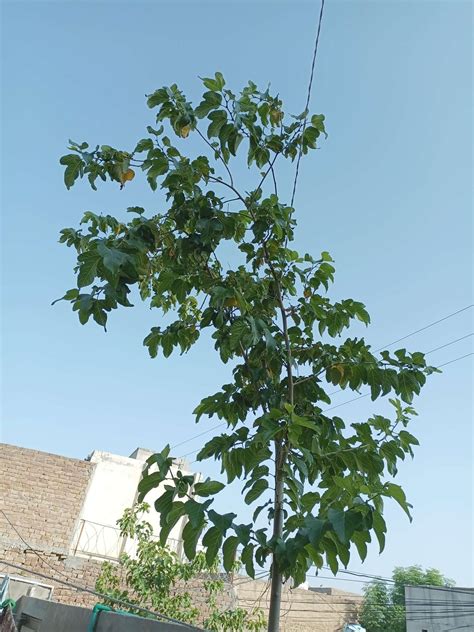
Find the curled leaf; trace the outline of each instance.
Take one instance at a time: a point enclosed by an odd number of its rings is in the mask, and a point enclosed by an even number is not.
[[[186,138],[188,137],[191,130],[191,125],[187,124],[189,125],[186,125],[180,129],[180,135],[182,138]]]
[[[135,177],[135,173],[134,170],[129,168],[128,170],[120,174],[121,189],[122,189],[127,181],[131,181]]]

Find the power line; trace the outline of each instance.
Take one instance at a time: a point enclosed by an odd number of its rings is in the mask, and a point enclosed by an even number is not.
[[[352,575],[352,576],[368,578],[372,581],[373,580],[381,581],[389,583],[395,583],[395,580],[388,578],[372,574],[362,573],[357,571],[353,571],[345,569],[339,569],[337,573]],[[326,570],[332,570],[327,566],[322,566]],[[314,576],[317,577],[317,575]]]
[[[439,365],[435,368],[440,368],[444,366],[446,366],[453,363],[468,357],[474,355],[474,353],[472,352],[470,353],[469,353]]]
[[[82,590],[103,598],[106,598],[120,604],[128,607],[132,607],[169,621],[178,623],[182,625],[188,625],[174,619],[124,601],[92,590],[86,587],[82,587],[71,583],[68,575],[53,565],[45,558],[24,539],[19,530],[11,521],[3,509],[0,510],[9,524],[29,551],[35,554],[45,565],[49,567],[55,572],[65,577],[67,581],[60,580],[51,576],[44,575],[45,578],[71,587],[77,590]],[[269,571],[264,570],[256,573],[259,578],[269,575]],[[250,581],[254,581],[254,579],[251,578],[235,583],[236,586],[244,584]],[[0,563],[4,563],[6,566],[10,566],[14,568],[21,568],[0,559]],[[25,570],[40,576],[44,576],[28,569]]]
[[[416,334],[426,330],[448,319],[473,307],[474,304],[470,304],[452,313],[421,328],[408,334],[381,347],[375,350],[375,353],[387,347],[391,346],[408,338]]]
[[[148,609],[125,601],[71,582],[62,580],[50,575],[36,571],[27,567],[0,559],[0,563],[7,567],[13,568],[71,588],[80,592],[85,592],[101,598],[110,600],[117,604],[150,614],[159,618],[182,625],[186,627],[193,628],[192,626]],[[448,592],[458,592],[466,594],[467,590],[457,590],[454,588],[450,588],[435,586],[429,586],[438,590],[444,590]],[[334,605],[347,605],[347,601],[334,601],[330,603],[326,602],[335,612]],[[446,614],[453,612],[460,613],[458,608],[451,610],[448,604],[438,601],[441,606],[446,605]],[[417,605],[432,604],[432,600],[427,599],[426,601],[418,600]],[[253,581],[255,579],[249,578],[235,584],[237,586]],[[419,608],[411,614],[421,615],[423,611]],[[473,604],[467,603],[462,605],[462,609],[468,608]],[[364,575],[351,571],[344,571],[349,574]],[[256,575],[268,575],[268,571],[262,571],[263,572]],[[318,596],[326,597],[320,593],[313,591]],[[427,614],[433,615],[433,610],[431,609]],[[318,575],[312,575],[317,578],[322,578]],[[366,575],[368,577],[376,577],[378,576]],[[378,606],[373,606],[373,608],[378,608]],[[439,610],[435,614],[440,614]],[[468,614],[472,614],[471,609]]]
[[[435,600],[431,598],[423,599],[412,599],[405,599],[405,609],[412,609],[411,613],[419,616],[423,614],[429,616],[442,614],[446,615],[463,612],[467,615],[474,613],[474,603],[467,602],[453,605],[441,599]],[[309,593],[319,597],[322,602],[335,612],[343,614],[348,606],[353,604],[341,595],[337,595],[339,599],[328,600],[329,596],[316,590],[312,590],[310,586],[308,590]],[[386,582],[395,583],[394,579],[384,578],[375,575],[359,573],[355,571],[344,571],[350,574],[372,578]],[[344,578],[330,577],[313,574],[308,574],[308,576],[320,579],[337,579],[340,581],[350,581],[362,583],[368,583],[367,581]],[[440,586],[428,586],[428,588],[432,588],[449,592],[458,592],[464,594],[471,594],[466,590]],[[292,606],[302,603],[307,603],[307,600],[289,599],[293,613],[299,612]],[[364,604],[364,610],[380,610],[382,606],[377,604],[372,605]],[[245,579],[241,584],[253,581],[252,579]],[[344,609],[339,609],[334,606],[342,606]],[[362,594],[359,599],[363,599]]]
[[[322,412],[325,413],[363,398],[369,397],[371,393],[366,393],[354,398],[347,400],[336,405],[328,408]],[[474,352],[472,352],[459,357],[438,365],[438,366],[434,368],[440,368],[474,355]],[[181,458],[195,454],[200,451],[201,448],[198,449],[185,454]],[[197,458],[189,464],[191,465],[197,462]]]
[[[207,430],[181,442],[171,446],[172,451],[173,450],[195,439],[210,433],[214,431],[216,429],[223,426],[224,425],[226,425],[226,422],[222,422],[212,428]],[[187,454],[181,456],[181,458],[185,457],[186,455]]]
[[[382,346],[375,350],[374,353],[376,353],[384,349],[408,338],[420,332],[424,331],[469,309],[473,307],[474,304],[470,304],[442,318],[432,322],[425,326],[398,339]],[[431,350],[424,353],[426,355],[450,345],[469,336],[474,334],[469,334],[466,336]],[[330,396],[342,391],[344,389],[338,389],[328,394]]]
[[[366,393],[350,399],[325,409],[323,412],[328,412],[337,408],[353,402],[363,398],[369,397],[371,393]],[[425,353],[425,355],[429,354],[451,345],[464,339],[473,336],[474,334],[471,333],[445,344],[429,351]],[[472,352],[438,365],[436,368],[440,368],[448,365],[468,357],[474,354],[473,352]],[[206,431],[206,432],[192,437],[178,445],[189,442],[202,435],[210,433],[226,424],[223,422],[216,426]],[[200,448],[189,452],[181,456],[181,458],[195,454],[200,451]],[[335,391],[334,394],[340,391]],[[338,389],[341,391],[344,389]]]
[[[324,410],[324,413],[339,407],[353,402],[360,399],[370,396],[370,393],[366,393],[331,407]],[[436,368],[438,369],[468,357],[474,355],[474,352],[472,352],[459,357],[454,359],[438,365]],[[448,344],[453,344],[452,342]],[[436,349],[430,352],[437,350]],[[447,346],[449,345],[444,345]]]
[[[321,6],[315,40],[312,62],[305,107],[305,116],[303,124],[302,134],[303,136],[305,131],[310,100],[315,68],[315,66],[320,37],[323,14],[324,10],[325,0],[321,0]],[[299,173],[299,170],[302,153],[302,138],[298,154],[294,181],[290,206],[293,207]]]
[[[66,577],[68,580],[70,576],[58,569],[53,565],[45,558],[25,540],[16,525],[14,525],[2,508],[0,511],[3,515],[7,521],[10,526],[14,531],[21,541],[27,548],[27,550],[32,552],[47,566],[64,577]]]
[[[460,341],[470,337],[474,335],[472,332],[468,334],[454,340],[437,347],[428,351],[423,354],[427,355],[452,345]]]
[[[304,134],[307,120],[306,116],[307,116],[311,94],[317,55],[321,30],[322,21],[324,10],[325,0],[321,0],[321,5],[313,53],[310,76],[307,93],[305,108],[306,115],[304,120],[302,133]],[[302,144],[298,154],[294,184],[293,182],[293,188],[291,202],[290,206],[293,206],[296,190],[299,172],[299,168],[302,151]],[[212,429],[196,435],[173,446],[172,446],[171,450],[195,439],[210,433],[214,430],[225,425],[225,421]],[[184,454],[182,458],[188,455]]]
[[[437,320],[432,322],[421,328],[410,333],[375,350],[375,353],[390,346],[408,338],[422,331],[424,331],[461,313],[473,307],[474,304],[470,304]],[[226,425],[226,422],[222,422],[209,429],[193,436],[170,447],[172,450],[192,441],[197,438],[209,434]],[[425,355],[429,354],[451,345],[473,335],[472,333],[425,352]],[[326,410],[329,410],[364,397],[369,395],[362,395],[346,402],[344,402]],[[198,452],[200,450],[195,450],[181,456],[180,458],[184,458]],[[439,368],[445,365],[468,356],[463,356],[447,363],[439,365]],[[343,389],[338,389],[328,394],[330,396],[343,391]]]
[[[77,591],[86,593],[114,602],[114,603],[146,613],[163,620],[177,624],[191,629],[195,629],[195,627],[162,614],[123,600],[111,596],[71,582],[33,570],[27,567],[0,559],[0,564],[3,564],[11,568],[40,577],[49,581],[53,581],[57,583],[71,588]],[[33,552],[36,553],[33,549],[29,549]]]

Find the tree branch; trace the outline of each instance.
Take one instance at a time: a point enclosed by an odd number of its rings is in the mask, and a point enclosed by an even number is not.
[[[232,174],[222,154],[219,150],[212,146],[212,145],[201,132],[197,127],[195,129],[198,134],[210,148],[215,154],[217,154],[222,163],[223,163],[226,170],[229,176],[232,187],[233,185],[233,179]]]

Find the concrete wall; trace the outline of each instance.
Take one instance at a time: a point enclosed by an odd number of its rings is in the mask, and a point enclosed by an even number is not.
[[[136,550],[136,543],[120,537],[117,521],[121,518],[125,509],[136,503],[138,487],[146,460],[153,452],[137,448],[129,458],[102,451],[94,451],[90,457],[90,463],[95,466],[75,534],[73,550],[75,554],[86,554],[99,557],[117,559],[123,551],[133,556]],[[153,509],[154,501],[165,491],[163,484],[148,494],[145,500],[152,508],[146,519],[152,526],[154,535],[158,538],[160,531],[160,515]],[[168,541],[171,548],[181,555],[181,536],[185,523],[185,518],[181,518],[170,533]],[[189,473],[182,463],[181,468],[185,474]],[[171,469],[175,472],[179,469],[177,464]]]
[[[407,587],[405,589],[407,632],[446,632],[454,630],[461,632],[474,632],[474,588],[450,588],[425,586]]]
[[[24,596],[18,603],[15,612],[15,618],[19,632],[86,632],[93,613],[90,609],[68,606]],[[199,632],[199,628],[188,626],[183,626],[169,622],[160,622],[140,617],[132,617],[109,612],[103,612],[99,614],[95,630],[99,632],[182,632],[192,630]]]

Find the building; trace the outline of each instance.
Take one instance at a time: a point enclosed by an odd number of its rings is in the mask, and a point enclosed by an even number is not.
[[[116,522],[122,516],[124,509],[133,505],[137,497],[137,488],[145,462],[151,452],[138,448],[129,458],[95,450],[86,460],[74,459],[0,443],[0,576],[8,572],[20,585],[23,577],[30,584],[52,592],[53,599],[63,604],[90,607],[96,603],[97,598],[80,590],[73,589],[70,584],[93,589],[104,560],[117,560],[123,550],[133,554],[134,542],[121,538]],[[362,596],[329,588],[309,590],[285,588],[282,607],[282,632],[337,632],[348,622],[355,622]],[[222,606],[261,607],[267,611],[269,603],[269,584],[265,581],[254,581],[247,578],[229,578],[229,584],[224,592]],[[171,544],[180,555],[184,520],[179,522],[171,533]],[[155,536],[159,535],[159,517],[153,510],[147,518],[154,528]],[[198,600],[203,587],[198,581],[186,587]],[[185,464],[176,462],[174,467],[186,468]],[[154,498],[153,491],[147,499],[151,504]],[[162,492],[154,489],[155,498]]]
[[[124,552],[133,555],[136,542],[121,538],[117,523],[125,509],[135,504],[138,494],[137,490],[146,461],[153,453],[151,451],[138,448],[128,458],[102,451],[95,451],[87,458],[92,467],[89,481],[73,537],[71,553],[101,559],[109,559],[116,560]],[[167,545],[182,557],[182,533],[185,523],[185,518],[181,518],[172,530]],[[154,534],[158,537],[160,532],[159,514],[152,510],[147,517],[147,521],[152,525]],[[151,505],[164,491],[163,484],[147,495],[147,502]],[[186,461],[176,461],[172,468],[176,472],[179,468],[186,474],[190,474]]]
[[[21,568],[9,568],[16,575],[21,574],[22,567],[44,575],[65,574],[71,581],[93,587],[104,560],[117,560],[123,551],[133,554],[135,543],[121,537],[116,523],[127,507],[131,507],[136,502],[138,485],[146,459],[152,454],[148,450],[136,449],[129,458],[95,450],[86,460],[74,459],[0,443],[0,558]],[[55,588],[55,597],[67,603],[77,605],[90,605],[90,597],[62,586]],[[181,535],[185,520],[179,520],[170,535],[170,545],[181,554]],[[151,511],[148,518],[158,538],[159,532],[159,515]],[[161,494],[163,490],[159,488],[149,493],[149,502]],[[174,469],[180,467],[186,471],[186,463],[176,462]],[[38,582],[46,583],[44,578],[39,577]]]
[[[474,632],[474,588],[426,586],[405,586],[405,592],[407,632],[450,632],[455,630],[459,632]]]

